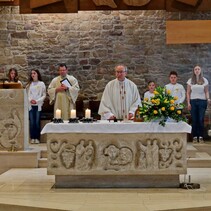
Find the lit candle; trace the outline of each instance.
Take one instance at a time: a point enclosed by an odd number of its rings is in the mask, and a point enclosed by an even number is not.
[[[90,109],[86,109],[85,112],[85,118],[91,118],[91,110]]]
[[[76,110],[75,109],[71,109],[70,118],[76,118]]]
[[[58,119],[61,119],[61,110],[60,109],[56,109],[56,115],[55,113],[56,117],[54,118]]]

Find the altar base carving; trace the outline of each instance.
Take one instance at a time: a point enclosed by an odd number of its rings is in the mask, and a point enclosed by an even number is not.
[[[52,133],[47,134],[48,164],[48,174],[52,174],[56,176],[56,180],[55,187],[141,187],[179,187],[179,174],[185,174],[187,170],[186,151],[186,133],[179,133],[175,134],[169,133],[151,133],[129,134],[106,134],[64,133],[60,134]]]

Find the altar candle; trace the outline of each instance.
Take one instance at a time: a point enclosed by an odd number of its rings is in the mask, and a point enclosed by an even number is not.
[[[85,118],[91,118],[91,110],[90,109],[86,109],[85,112]]]
[[[70,118],[76,118],[76,110],[75,109],[71,109]]]
[[[56,119],[61,119],[61,110],[60,109],[56,109]]]

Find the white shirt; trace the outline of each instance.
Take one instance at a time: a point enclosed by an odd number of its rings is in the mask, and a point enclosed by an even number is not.
[[[186,95],[185,94],[185,90],[183,86],[184,85],[182,85],[178,83],[174,84],[168,83],[170,84],[165,85],[166,90],[168,90],[172,93],[169,94],[172,95],[174,97],[178,97],[178,100],[175,101],[176,104],[183,103],[185,100]]]
[[[154,98],[154,93],[149,92],[151,91],[146,91],[144,94],[144,99],[148,98],[146,99],[150,100],[153,96]]]
[[[187,82],[187,84],[190,85],[191,89],[190,99],[201,99],[206,100],[205,89],[204,89],[209,83],[207,79],[203,77],[204,81],[205,82],[201,85],[197,84],[191,84],[191,77]]]
[[[42,111],[41,110],[45,97],[46,97],[46,87],[44,83],[44,82],[41,81],[33,82],[33,80],[27,89],[29,105],[29,110],[31,110],[31,106],[38,106],[38,111]],[[31,104],[30,100],[36,100],[37,104]]]

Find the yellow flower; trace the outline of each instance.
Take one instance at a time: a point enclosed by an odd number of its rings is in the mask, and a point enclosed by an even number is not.
[[[173,104],[176,102],[174,100],[170,100],[170,103]]]
[[[165,107],[162,107],[161,110],[164,111],[165,111]]]
[[[154,105],[156,102],[153,98],[151,101]]]
[[[171,111],[174,111],[175,109],[174,105],[173,107],[172,105],[170,108]]]
[[[144,98],[144,102],[145,100],[147,103],[148,99],[149,98]]]
[[[169,102],[166,98],[164,101],[165,104],[169,103]]]
[[[160,99],[156,99],[155,102],[156,105],[159,105],[160,103]]]
[[[155,110],[153,112],[155,115],[159,113],[157,112],[159,111]]]
[[[160,94],[159,93],[159,92],[155,90],[153,93],[156,95]]]
[[[170,90],[169,90],[167,90],[167,94],[169,94],[170,96],[171,92]]]
[[[177,110],[177,114],[181,115],[179,114],[181,114],[181,110]]]
[[[174,100],[178,100],[178,96],[176,96],[175,95]]]

